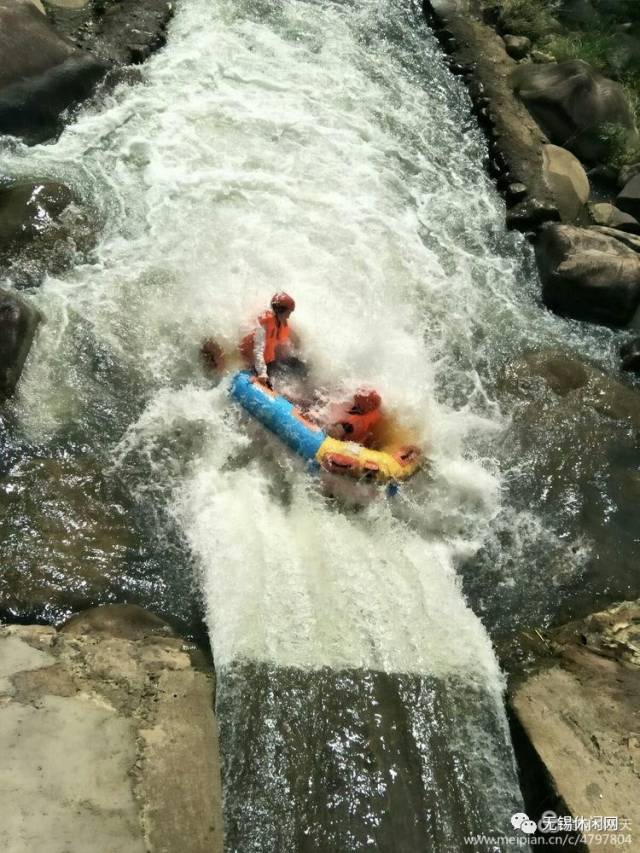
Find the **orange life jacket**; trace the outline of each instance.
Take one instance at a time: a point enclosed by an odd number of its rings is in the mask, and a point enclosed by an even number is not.
[[[370,412],[362,413],[355,411],[350,407],[342,407],[332,419],[333,423],[338,423],[345,426],[345,440],[361,443],[371,439],[373,431],[381,419],[381,412],[379,407],[374,409]]]
[[[275,361],[277,357],[279,348],[288,342],[290,334],[290,330],[287,322],[278,322],[274,312],[268,309],[257,318],[257,322],[264,328],[265,332],[264,360],[267,365]],[[255,329],[243,337],[240,347],[241,354],[247,363],[252,365],[254,360]]]

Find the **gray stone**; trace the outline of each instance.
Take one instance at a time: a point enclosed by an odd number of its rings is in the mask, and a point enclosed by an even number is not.
[[[530,58],[533,63],[540,64],[546,64],[555,62],[555,56],[537,49],[532,51],[531,50]]]
[[[620,596],[637,581],[637,531],[633,521],[634,509],[640,500],[640,478],[638,474],[638,436],[640,429],[640,392],[617,376],[608,375],[576,353],[556,349],[529,352],[507,364],[499,388],[508,395],[512,418],[504,440],[512,457],[528,460],[519,487],[532,506],[543,507],[546,519],[553,519],[555,530],[561,530],[563,543],[583,543],[586,518],[589,524],[589,564],[583,589],[575,588],[576,572],[580,571],[565,544],[556,551],[553,544],[547,557],[552,563],[553,582],[563,589],[572,588],[571,609],[589,609],[594,589],[608,589],[611,596]],[[600,502],[594,498],[594,484],[607,482],[609,500]],[[537,566],[523,567],[525,582],[534,585],[539,580]],[[515,652],[512,639],[503,653],[507,657]],[[521,667],[524,658],[518,653],[517,661]]]
[[[640,822],[640,732],[638,724],[638,709],[640,705],[640,602],[627,602],[542,636],[536,661],[538,671],[529,676],[512,691],[510,704],[530,743],[548,773],[553,786],[570,814],[575,816],[610,815],[631,821],[630,835]],[[587,849],[595,853],[607,849],[595,840],[589,840]]]
[[[491,135],[499,144],[500,158],[499,171],[503,178],[502,183],[505,188],[509,184],[524,184],[529,195],[546,208],[553,205],[551,194],[542,176],[541,146],[549,141],[522,102],[514,93],[510,78],[516,63],[506,53],[504,41],[492,27],[482,22],[490,19],[485,15],[489,10],[486,3],[457,1],[435,3],[431,0],[424,8],[434,8],[433,20],[439,32],[449,32],[456,38],[456,47],[453,58],[460,68],[468,69],[470,93],[477,104],[479,97],[487,98],[493,125]],[[527,230],[531,212],[524,210],[515,215],[512,226]],[[495,150],[490,158],[496,161]],[[490,16],[491,22],[495,25],[495,18]],[[516,199],[508,199],[509,205]],[[507,28],[504,32],[515,32]]]
[[[591,229],[584,229],[562,224],[551,224],[543,227],[535,246],[535,250],[541,277],[545,304],[558,313],[578,319],[613,325],[624,325],[630,321],[640,301],[640,257],[620,241]]]
[[[32,344],[36,330],[42,318],[40,312],[12,291],[0,289],[0,401],[14,393]]]
[[[640,373],[640,337],[636,337],[627,342],[621,347],[620,352],[623,370]]]
[[[503,38],[508,55],[517,60],[522,59],[529,53],[531,47],[531,40],[525,36],[509,35],[504,35]]]
[[[553,201],[547,202],[534,197],[524,199],[508,211],[506,219],[507,228],[516,229],[524,232],[535,231],[546,223],[560,220],[560,214],[557,207]]]
[[[0,681],[0,794],[3,805],[0,846],[5,853],[31,853],[36,849],[54,853],[85,853],[89,850],[124,853],[222,853],[221,795],[216,722],[213,711],[213,672],[202,656],[192,658],[192,648],[165,626],[163,633],[138,631],[146,618],[139,608],[113,606],[101,632],[97,634],[92,610],[86,616],[93,629],[87,633],[82,632],[82,614],[76,618],[74,631],[39,629],[49,634],[34,634],[32,625],[0,628],[0,657],[5,675]],[[131,632],[125,625],[132,617],[138,627]],[[113,635],[106,625],[117,628]]]
[[[507,185],[506,194],[508,203],[513,204],[522,201],[527,195],[527,189],[526,185],[520,182],[515,182]]]
[[[11,278],[18,286],[34,286],[40,283],[46,273],[59,274],[74,263],[77,251],[86,251],[95,243],[95,229],[72,191],[62,183],[45,180],[21,180],[0,185],[0,276]]]
[[[531,403],[536,417],[541,415],[541,402],[553,396],[558,398],[559,414],[558,420],[564,424],[561,431],[566,431],[570,442],[569,428],[587,408],[610,420],[627,422],[635,429],[640,429],[640,394],[572,354],[559,350],[542,350],[527,353],[506,366],[501,384],[501,389]],[[555,431],[553,424],[545,420],[543,427],[550,433]],[[603,443],[604,437],[602,432],[594,439],[594,444]],[[570,451],[569,445],[561,447],[562,456],[566,457]],[[561,468],[561,460],[557,459],[552,467]]]
[[[635,252],[640,253],[640,237],[616,228],[612,228],[604,226],[591,226],[589,230],[607,237],[615,239]]]
[[[589,212],[594,223],[605,227],[635,234],[640,234],[640,223],[633,217],[621,211],[613,205],[605,202],[595,203],[589,205]]]
[[[634,177],[640,173],[640,162],[623,166],[620,170],[618,176],[618,185],[621,189]]]
[[[617,197],[616,201],[617,207],[621,210],[637,219],[640,218],[640,174],[637,174],[629,180]]]
[[[109,489],[97,460],[88,456],[54,458],[36,457],[21,460],[0,476],[0,535],[3,545],[0,579],[0,601],[5,613],[24,616],[45,613],[59,618],[108,598],[115,589],[122,588],[122,574],[127,571],[127,557],[138,544],[126,512]]]
[[[61,113],[89,96],[108,69],[109,64],[83,51],[56,33],[45,16],[28,0],[0,0],[0,55],[3,59],[0,68],[0,133],[24,136],[29,141],[40,141],[53,136],[60,127],[59,118]]]
[[[555,203],[563,222],[574,222],[583,214],[585,205],[589,198],[590,190],[589,180],[580,162],[575,156],[565,149],[554,145],[544,145],[543,150],[543,175],[553,195]]]
[[[118,67],[142,62],[166,43],[166,28],[173,12],[174,3],[170,0],[105,0],[89,3],[71,0],[81,6],[70,13],[55,12],[54,25],[57,30],[79,47],[96,55]],[[55,0],[57,6],[62,0]]]
[[[567,62],[538,65],[527,64],[516,68],[512,76],[513,87],[553,144],[566,147],[583,161],[589,163],[596,163],[608,155],[608,144],[603,138],[604,129],[610,126],[618,126],[626,130],[629,143],[637,137],[634,125],[633,114],[622,86],[598,73],[582,60],[572,60]]]

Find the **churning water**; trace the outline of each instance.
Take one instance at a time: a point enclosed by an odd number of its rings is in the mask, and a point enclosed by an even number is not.
[[[497,368],[527,345],[563,339],[583,348],[572,328],[540,311],[529,251],[520,237],[505,233],[503,207],[484,171],[485,148],[461,85],[449,75],[417,5],[405,0],[181,0],[166,48],[145,66],[143,82],[117,90],[78,118],[54,145],[5,150],[7,172],[63,179],[79,191],[101,228],[99,246],[65,278],[48,278],[34,296],[47,317],[25,375],[17,415],[22,433],[42,448],[70,432],[77,448],[101,448],[108,467],[145,511],[148,524],[174,522],[191,554],[163,562],[177,594],[187,595],[193,572],[203,598],[216,666],[225,778],[228,850],[241,851],[462,850],[467,833],[501,828],[519,799],[501,699],[503,680],[486,630],[466,602],[456,568],[479,549],[501,509],[504,478],[493,445],[508,423],[492,389]],[[366,382],[378,387],[387,405],[417,431],[432,463],[394,502],[378,501],[356,513],[327,498],[282,446],[247,423],[228,398],[226,380],[216,387],[201,375],[197,354],[201,339],[212,336],[232,348],[245,322],[280,288],[296,295],[295,318],[318,385],[335,394]],[[608,332],[590,337],[591,352],[607,359]]]

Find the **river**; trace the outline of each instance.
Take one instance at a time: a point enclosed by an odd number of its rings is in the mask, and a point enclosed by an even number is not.
[[[521,803],[502,699],[504,681],[490,639],[521,624],[524,606],[548,619],[557,614],[551,575],[559,559],[567,576],[580,577],[589,546],[555,530],[541,507],[528,505],[522,459],[503,441],[512,415],[495,390],[503,364],[529,347],[567,345],[611,368],[614,357],[613,333],[563,321],[541,310],[531,250],[521,236],[504,231],[504,207],[485,171],[486,147],[462,84],[450,75],[417,3],[405,1],[181,0],[165,47],[144,66],[142,82],[118,89],[81,113],[54,144],[26,148],[16,142],[2,146],[6,173],[55,177],[76,188],[101,228],[97,250],[62,278],[49,277],[33,296],[48,318],[30,360],[5,441],[5,471],[18,459],[52,457],[73,471],[62,479],[80,494],[74,460],[97,459],[107,483],[90,500],[134,534],[101,600],[133,600],[154,607],[193,634],[203,613],[217,669],[228,851],[459,851],[469,833],[503,830]],[[419,434],[431,464],[392,501],[382,499],[356,511],[330,499],[277,442],[248,425],[228,398],[226,380],[215,386],[200,371],[197,348],[210,335],[232,347],[241,327],[280,288],[293,293],[299,305],[293,317],[319,384],[332,394],[369,382]],[[21,505],[21,534],[37,549],[36,517]],[[52,489],[42,465],[29,482],[37,493]],[[69,515],[83,516],[81,493]],[[518,561],[526,561],[525,581],[518,582]]]

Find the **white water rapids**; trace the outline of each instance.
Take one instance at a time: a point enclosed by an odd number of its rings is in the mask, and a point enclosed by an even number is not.
[[[478,548],[501,502],[501,474],[485,449],[506,422],[484,385],[482,369],[518,350],[525,338],[553,336],[556,322],[536,307],[527,251],[520,237],[504,235],[502,205],[483,169],[484,141],[469,120],[467,96],[445,70],[433,39],[415,24],[419,16],[410,3],[180,0],[167,47],[144,66],[144,82],[118,90],[67,128],[57,143],[28,149],[16,144],[4,157],[5,171],[58,178],[75,187],[92,207],[102,230],[94,256],[63,278],[48,278],[35,296],[47,317],[25,375],[19,412],[24,428],[39,441],[48,439],[90,405],[110,406],[111,395],[81,362],[70,364],[72,331],[80,322],[129,374],[137,392],[130,419],[121,416],[114,466],[125,466],[131,452],[148,453],[150,477],[137,485],[142,500],[165,500],[191,547],[202,587],[216,666],[221,674],[238,660],[280,667],[347,669],[456,679],[488,696],[502,725],[502,679],[487,633],[462,596],[455,565]],[[367,382],[379,389],[387,405],[417,428],[432,465],[393,505],[381,500],[359,513],[343,511],[320,493],[299,463],[247,425],[227,396],[225,383],[212,389],[198,368],[198,346],[209,335],[232,347],[245,323],[281,288],[295,295],[298,307],[291,321],[300,333],[317,382],[335,391]],[[491,770],[485,784],[513,802],[512,767],[496,766],[489,737],[462,748],[482,751]],[[195,426],[203,433],[196,450],[179,461],[154,452],[168,434]]]

